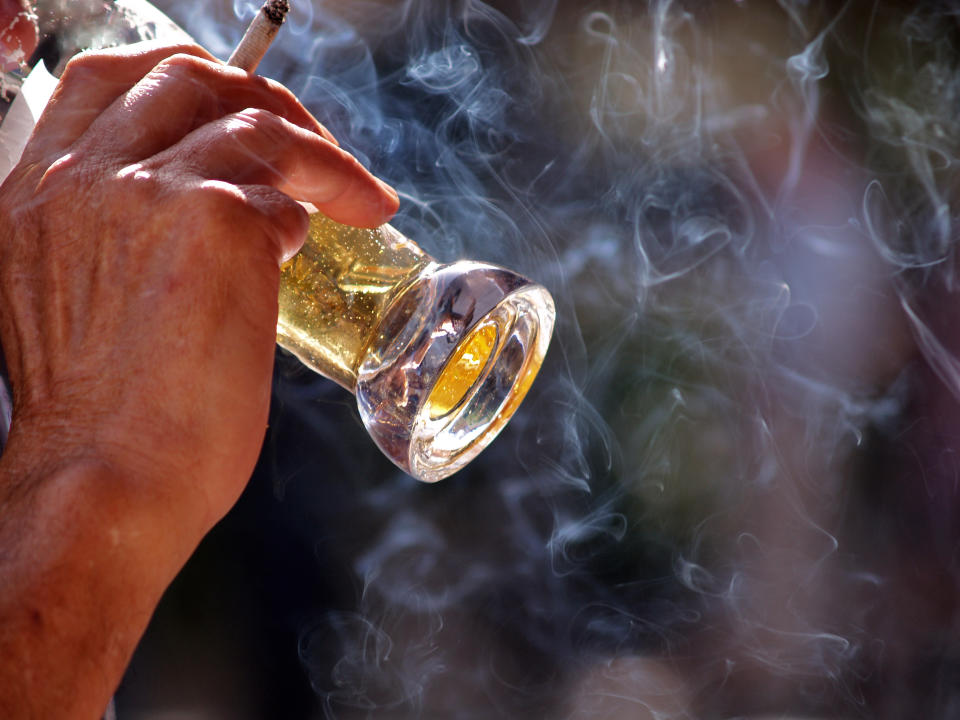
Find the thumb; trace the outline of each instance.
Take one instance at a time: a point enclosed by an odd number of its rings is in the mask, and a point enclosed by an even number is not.
[[[38,33],[36,23],[36,16],[31,10],[28,0],[0,0],[0,69],[5,70],[15,69],[21,62],[26,61],[36,48],[38,40]]]

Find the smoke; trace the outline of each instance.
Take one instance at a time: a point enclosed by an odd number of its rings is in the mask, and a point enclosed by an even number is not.
[[[327,718],[406,717],[680,718],[795,714],[813,717],[948,717],[955,706],[956,593],[957,408],[956,255],[960,96],[960,13],[948,3],[693,2],[452,2],[295,2],[289,25],[260,70],[286,83],[361,161],[399,189],[403,204],[394,224],[438,259],[477,258],[513,267],[548,286],[558,301],[558,328],[547,362],[525,405],[499,440],[469,467],[440,486],[422,487],[376,457],[346,399],[282,361],[265,463],[304,540],[349,578],[334,607],[309,609],[301,627],[298,657]],[[226,57],[258,3],[237,0],[230,6],[158,1],[157,5],[215,53]],[[292,427],[310,437],[291,454],[283,433]]]

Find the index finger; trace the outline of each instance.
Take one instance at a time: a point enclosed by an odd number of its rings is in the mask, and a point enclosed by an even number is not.
[[[251,74],[242,69],[183,54],[169,56],[163,60],[98,118],[91,130],[101,153],[109,153],[126,161],[140,160],[160,152],[176,143],[191,132],[207,123],[249,107],[258,107],[283,117],[292,123],[335,144],[333,138],[286,87],[272,80]]]
[[[332,219],[340,223],[361,227],[377,227],[390,219],[398,208],[398,196],[394,190],[367,171],[354,156],[324,139],[268,111],[250,108],[198,128],[175,145],[135,166],[148,171],[173,168],[179,178],[192,177],[222,181],[239,185],[257,185],[273,187],[296,199],[310,202]]]

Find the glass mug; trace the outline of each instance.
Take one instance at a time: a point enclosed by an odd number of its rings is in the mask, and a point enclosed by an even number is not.
[[[494,439],[519,406],[541,366],[553,329],[556,309],[547,289],[507,269],[470,260],[441,265],[390,225],[367,229],[344,226],[313,210],[307,240],[302,250],[282,267],[279,302],[278,343],[312,369],[355,393],[363,423],[381,450],[405,472],[427,483],[443,479],[466,465]]]

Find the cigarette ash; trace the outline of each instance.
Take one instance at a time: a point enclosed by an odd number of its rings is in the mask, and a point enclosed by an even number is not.
[[[423,486],[397,473],[369,444],[347,395],[280,356],[271,434],[251,490],[214,544],[256,533],[265,597],[301,675],[257,674],[258,698],[282,697],[289,717],[610,718],[760,717],[950,717],[957,704],[956,565],[960,372],[955,338],[960,26],[950,4],[924,3],[642,3],[369,2],[298,4],[260,71],[287,83],[362,162],[402,191],[397,226],[440,260],[470,257],[512,266],[549,286],[558,302],[558,330],[546,364],[525,405],[500,439],[467,469],[439,486]],[[226,54],[259,4],[237,1],[232,9],[175,2],[157,4],[215,52]],[[225,576],[200,551],[204,582]],[[137,700],[137,662],[126,685],[128,706]],[[301,579],[279,581],[279,566]]]
[[[285,0],[271,0],[263,6],[262,11],[274,24],[279,25],[283,24],[290,9],[290,4]]]

